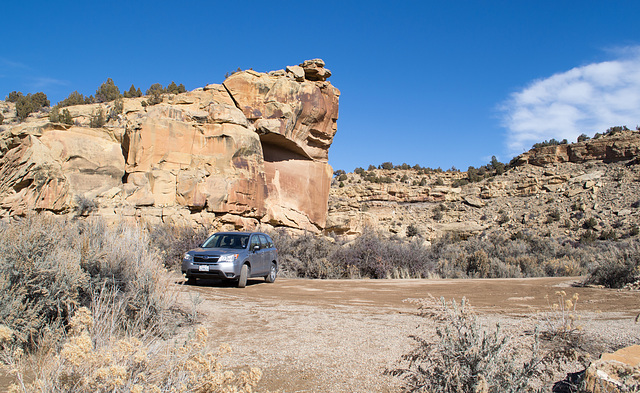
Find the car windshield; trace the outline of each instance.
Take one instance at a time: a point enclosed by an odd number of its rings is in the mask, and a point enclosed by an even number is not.
[[[205,248],[222,248],[241,249],[245,249],[247,245],[249,239],[249,235],[233,234],[216,234],[206,240],[202,247]]]

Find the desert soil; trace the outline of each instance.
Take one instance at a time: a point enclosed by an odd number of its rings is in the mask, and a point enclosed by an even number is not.
[[[198,324],[208,328],[213,345],[227,343],[234,350],[222,359],[224,364],[235,370],[256,366],[265,373],[257,391],[308,392],[393,392],[401,390],[398,378],[384,374],[385,370],[398,367],[401,357],[415,345],[410,335],[433,333],[433,328],[427,320],[416,315],[417,305],[407,300],[432,297],[461,300],[465,296],[487,324],[500,322],[517,331],[532,330],[539,313],[549,309],[545,294],[554,299],[556,291],[564,290],[568,295],[579,294],[578,309],[583,333],[595,352],[640,343],[640,325],[634,321],[640,310],[640,292],[595,288],[572,287],[580,278],[558,278],[441,280],[326,280],[278,279],[273,285],[260,280],[250,280],[247,288],[239,289],[217,281],[199,281],[197,285],[187,286],[178,281],[179,300],[185,310],[196,310]],[[559,371],[559,375],[579,370],[580,363]]]

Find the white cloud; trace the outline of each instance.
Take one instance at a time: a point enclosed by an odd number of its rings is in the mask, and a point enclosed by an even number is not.
[[[2,57],[0,57],[0,66],[7,67],[5,68],[22,69],[30,69],[30,67],[20,62],[9,59]]]
[[[53,86],[65,86],[69,83],[66,81],[48,77],[36,77],[31,79],[30,84],[34,90],[43,89]]]
[[[582,133],[592,136],[596,132],[601,132],[612,126],[625,125],[634,129],[640,122],[640,46],[619,51],[617,60],[586,65],[533,82],[522,91],[513,93],[508,101],[503,104],[503,125],[508,129],[507,146],[511,154],[518,154],[530,148],[534,143],[553,138],[574,141]]]

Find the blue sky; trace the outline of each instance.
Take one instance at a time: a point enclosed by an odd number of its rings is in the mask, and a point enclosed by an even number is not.
[[[4,3],[0,53],[0,97],[12,91],[45,92],[54,104],[76,90],[89,96],[109,77],[124,91],[133,83],[144,90],[154,83],[182,83],[189,89],[223,81],[225,73],[237,68],[270,71],[317,57],[324,59],[333,76],[329,80],[341,90],[339,128],[328,156],[333,168],[348,170],[384,162],[459,169],[486,164],[494,154],[503,162],[530,148],[533,143],[552,138],[574,140],[582,132],[590,136],[616,124],[635,128],[640,122],[640,34],[637,27],[640,10],[639,1],[376,1],[266,2],[164,1],[59,2],[37,1]]]

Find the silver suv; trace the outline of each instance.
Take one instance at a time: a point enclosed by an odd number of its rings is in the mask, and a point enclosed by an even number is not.
[[[188,283],[194,283],[197,278],[213,278],[231,280],[236,280],[238,288],[245,288],[248,278],[257,277],[264,277],[266,282],[273,283],[276,279],[278,267],[277,251],[271,239],[267,234],[258,232],[220,232],[212,235],[198,248],[189,251],[184,255],[182,263],[182,272]]]

